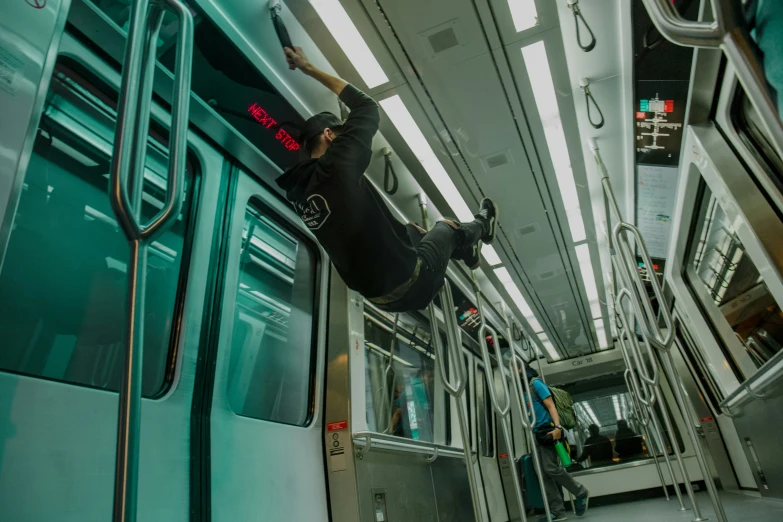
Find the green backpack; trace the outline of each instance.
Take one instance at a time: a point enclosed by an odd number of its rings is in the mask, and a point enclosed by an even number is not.
[[[559,415],[561,425],[566,429],[572,429],[576,427],[576,417],[573,406],[574,402],[570,394],[567,392],[561,389],[547,385],[547,388],[551,391],[554,403]],[[535,379],[532,381],[539,380],[541,379]]]

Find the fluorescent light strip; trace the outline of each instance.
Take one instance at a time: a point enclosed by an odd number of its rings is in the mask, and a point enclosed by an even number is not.
[[[601,427],[601,425],[598,419],[590,405],[587,403],[582,403],[582,407],[593,422],[595,424],[599,427]]]
[[[500,265],[502,262],[496,251],[492,245],[483,245],[481,251],[482,255],[490,266]]]
[[[606,334],[605,324],[603,318],[599,317],[594,319],[594,324],[599,343],[599,347],[602,349],[607,349],[611,347]]]
[[[508,0],[508,2],[516,32],[520,32],[538,25],[538,21],[537,12],[534,0]]]
[[[341,4],[339,0],[309,0],[311,4],[352,64],[369,88],[373,88],[383,84],[388,83],[389,79],[367,45]]]
[[[388,116],[434,183],[460,221],[471,221],[475,218],[446,171],[440,162],[410,113],[399,96],[395,95],[380,101],[380,104]]]
[[[613,403],[616,416],[618,421],[622,420],[622,414],[619,399],[617,395],[613,396]]]
[[[496,275],[512,299],[519,310],[524,316],[532,330],[536,332],[543,330],[539,322],[536,318],[532,310],[517,287],[506,267],[500,267],[494,269]]]
[[[589,248],[588,244],[584,243],[575,247],[577,259],[579,264],[583,282],[591,311],[591,318],[602,317],[602,312],[599,297],[593,270]]]
[[[561,359],[560,355],[558,354],[550,340],[548,338],[547,334],[542,332],[542,333],[537,334],[539,339],[549,355],[553,361],[557,361]]]
[[[556,94],[549,65],[544,42],[540,41],[521,48],[540,118],[542,122],[546,140],[566,212],[573,241],[578,242],[586,239],[585,227],[582,219],[576,187],[565,137],[558,107]]]

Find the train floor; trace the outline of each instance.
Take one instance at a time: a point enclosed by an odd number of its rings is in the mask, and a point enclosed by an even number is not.
[[[591,508],[584,517],[578,520],[602,522],[691,522],[694,516],[692,511],[680,512],[676,509],[677,499],[673,497],[669,502],[663,499],[652,499]],[[728,522],[778,522],[783,521],[783,501],[770,499],[765,499],[750,493],[722,493],[721,495]],[[697,493],[697,498],[704,517],[712,521],[717,521],[707,492]],[[573,514],[569,514],[569,519],[576,520]],[[690,504],[686,501],[686,507]]]

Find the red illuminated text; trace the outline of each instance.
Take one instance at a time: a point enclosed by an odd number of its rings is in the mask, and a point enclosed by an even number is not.
[[[247,110],[256,121],[267,129],[271,129],[277,126],[278,122],[271,117],[265,110],[256,103],[253,103]],[[278,129],[275,138],[281,143],[290,151],[295,151],[300,149],[300,145],[296,141],[289,133],[282,129]]]

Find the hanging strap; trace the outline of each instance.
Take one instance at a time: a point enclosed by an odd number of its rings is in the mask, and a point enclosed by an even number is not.
[[[581,81],[581,88],[585,96],[585,100],[588,119],[593,128],[598,129],[602,128],[605,124],[605,120],[602,112],[591,92],[589,86],[589,81],[585,77]],[[594,121],[593,115],[591,111],[591,103],[597,111],[600,118],[598,122]]]
[[[585,52],[591,52],[595,47],[597,42],[594,34],[581,12],[578,6],[578,0],[568,0],[568,6],[573,12],[575,22],[577,42],[580,48]],[[582,42],[580,30],[580,18],[582,23],[589,33],[591,41],[587,45],[583,45]]]
[[[392,153],[389,148],[385,148],[384,151],[385,164],[384,183],[384,190],[389,195],[395,195],[399,187],[398,178],[394,170],[391,158]]]

